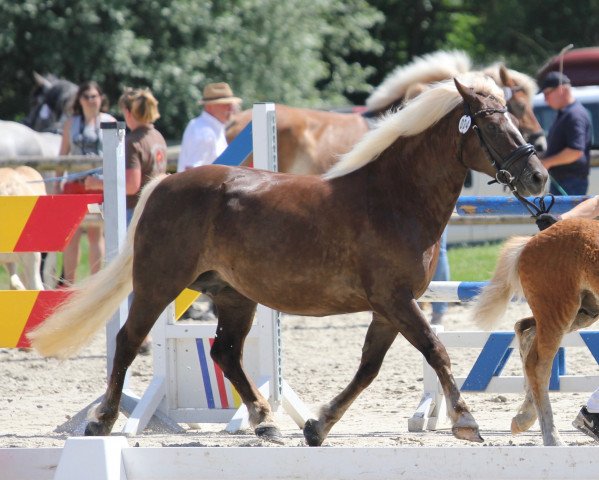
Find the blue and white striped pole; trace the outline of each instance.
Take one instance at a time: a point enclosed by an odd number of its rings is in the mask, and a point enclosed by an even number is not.
[[[466,302],[470,301],[481,292],[482,288],[488,284],[487,282],[432,281],[427,290],[418,300],[429,302]]]
[[[530,213],[520,201],[514,197],[498,196],[460,196],[456,205],[456,211],[459,216],[489,216],[512,215],[530,215]],[[560,214],[569,210],[583,201],[591,197],[588,196],[556,196],[554,205],[551,209],[550,213],[555,214]],[[550,202],[550,197],[544,197],[547,206]],[[535,197],[528,197],[527,199],[534,203]]]

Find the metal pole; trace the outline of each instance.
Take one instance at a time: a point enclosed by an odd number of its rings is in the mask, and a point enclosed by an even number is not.
[[[274,171],[278,171],[277,156],[276,121],[275,107],[273,103],[258,103],[253,106],[252,126],[254,167]],[[259,304],[257,313],[259,322],[264,330],[263,336],[272,340],[271,348],[261,350],[266,356],[263,361],[272,368],[270,375],[272,386],[270,390],[270,401],[274,408],[279,406],[283,397],[281,354],[280,312],[265,307]]]
[[[106,259],[107,263],[114,259],[124,246],[126,238],[126,205],[125,172],[125,122],[102,122],[101,126],[103,139],[104,213]],[[118,310],[108,323],[106,331],[107,353],[107,376],[110,378],[116,346],[116,335],[126,320],[128,313],[128,303],[125,299],[119,306]],[[126,389],[128,378],[125,382]]]

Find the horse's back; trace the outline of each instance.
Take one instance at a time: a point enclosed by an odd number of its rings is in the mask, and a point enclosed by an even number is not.
[[[286,106],[278,103],[275,107],[276,115],[278,155],[278,163],[279,171],[288,173],[301,174],[320,174],[326,172],[333,164],[337,162],[340,155],[347,153],[368,130],[368,126],[366,122],[360,115]],[[226,135],[229,142],[235,138],[251,120],[251,110],[246,110],[234,116],[227,128]]]
[[[579,218],[563,220],[534,236],[522,251],[519,262],[519,272],[524,289],[533,285],[539,288],[548,289],[555,289],[559,294],[564,295],[570,285],[577,292],[586,285],[599,295],[599,221]]]
[[[47,133],[42,135],[27,126],[17,122],[7,121],[0,121],[0,157],[37,156],[53,157],[58,156],[61,138],[60,135]]]
[[[20,166],[14,169],[9,167],[0,168],[0,195],[4,196],[13,195],[46,195],[45,185],[41,174],[32,168],[27,166]]]

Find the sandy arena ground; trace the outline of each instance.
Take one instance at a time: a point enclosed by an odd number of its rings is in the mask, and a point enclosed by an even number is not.
[[[0,349],[0,447],[62,447],[66,438],[78,431],[69,420],[105,392],[105,337],[101,333],[79,356],[65,361],[41,358],[34,352]],[[419,402],[422,391],[422,356],[404,338],[398,338],[387,355],[380,374],[370,387],[361,395],[331,432],[324,446],[370,447],[377,446],[480,446],[454,439],[448,425],[434,432],[413,433],[408,431],[408,422]],[[360,314],[320,318],[285,316],[282,322],[283,366],[284,378],[307,405],[316,411],[319,404],[329,400],[344,388],[356,371],[370,315]],[[511,420],[522,400],[520,393],[504,395],[466,392],[464,397],[480,426],[485,446],[522,445],[543,445],[537,423],[528,433],[513,437],[509,430]],[[129,440],[130,445],[149,446],[271,446],[257,439],[250,430],[231,435],[225,432],[223,424],[205,424],[180,434],[149,430]],[[552,393],[551,397],[557,424],[566,445],[597,445],[592,440],[571,426],[571,422],[586,399],[588,393]],[[569,349],[567,356],[568,373],[596,375],[599,368],[587,349]],[[131,387],[140,396],[151,379],[151,357],[137,357],[132,367]],[[468,321],[464,305],[453,304],[444,321],[445,330],[476,330],[475,326]],[[449,351],[455,376],[465,376],[476,357],[477,350],[453,349]],[[289,447],[305,445],[302,433],[285,413],[276,414]],[[507,317],[498,329],[510,330],[514,322],[528,311],[526,305],[513,305]],[[513,355],[506,368],[506,374],[518,374],[520,368],[518,355]],[[121,414],[113,432],[118,433],[126,418]]]

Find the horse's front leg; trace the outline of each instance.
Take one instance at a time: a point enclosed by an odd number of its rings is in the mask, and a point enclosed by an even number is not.
[[[318,419],[309,419],[304,426],[304,436],[309,446],[320,446],[333,426],[334,426],[357,397],[374,379],[379,371],[386,353],[396,337],[398,330],[385,319],[374,313],[373,318],[368,330],[363,347],[360,365],[353,379],[343,391],[327,404],[321,407]]]
[[[452,432],[456,438],[476,442],[483,442],[478,426],[461,395],[451,371],[451,365],[449,357],[445,348],[436,335],[410,292],[403,292],[403,296],[395,291],[393,296],[387,304],[379,304],[375,307],[380,311],[396,325],[402,335],[415,347],[421,352],[428,363],[436,372],[447,400],[447,413],[452,422]]]

